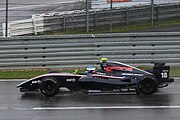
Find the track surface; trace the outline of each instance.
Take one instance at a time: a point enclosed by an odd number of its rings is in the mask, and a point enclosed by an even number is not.
[[[67,93],[59,94],[56,96],[51,98],[47,98],[38,93],[34,93],[24,94],[20,93],[16,87],[19,82],[0,82],[0,119],[3,120],[112,120],[172,120],[180,120],[180,80],[175,80],[175,82],[166,88],[161,89],[155,94],[150,96],[136,95],[99,95],[89,96],[85,94],[81,93],[72,93],[74,94]]]
[[[82,5],[83,3],[78,0],[9,0],[8,10],[9,10],[8,14],[9,16],[8,20],[11,21],[17,20],[30,19],[33,14],[38,14],[54,12],[68,11],[70,10],[83,9],[80,7],[84,7]],[[1,23],[5,22],[5,12],[6,8],[5,1],[7,0],[0,0],[0,28],[2,27],[1,24]]]

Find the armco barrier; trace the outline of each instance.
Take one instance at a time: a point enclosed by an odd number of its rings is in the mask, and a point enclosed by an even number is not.
[[[34,32],[33,20],[31,19],[26,19],[22,20],[12,21],[8,23],[8,27],[7,31],[8,29],[7,34],[8,32],[7,36],[9,37],[11,36],[24,35],[29,34],[33,34]],[[4,23],[2,24],[3,28],[3,35],[5,38],[5,34],[6,30],[5,32],[6,28],[5,30],[6,26],[6,23]]]
[[[135,65],[151,65],[155,62],[165,62],[171,65],[180,65],[180,33],[178,32],[170,33],[141,33],[105,34],[83,35],[75,35],[53,36],[48,36],[26,37],[0,38],[0,69],[4,69],[33,68],[53,68],[76,67],[84,67],[90,65],[94,65],[98,62],[101,57],[106,57],[111,60],[119,61]]]

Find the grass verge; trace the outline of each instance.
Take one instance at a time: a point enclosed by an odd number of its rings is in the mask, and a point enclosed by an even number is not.
[[[28,70],[1,70],[0,73],[0,79],[27,79],[40,75],[44,74],[49,72],[51,70],[45,69],[32,69]],[[170,76],[173,77],[180,77],[180,67],[172,67],[170,72]],[[57,71],[61,72],[72,73],[74,73],[72,72],[76,69],[62,69]],[[144,69],[148,69],[150,68],[145,66],[141,66],[139,68]],[[78,70],[80,71],[78,72],[82,72],[86,70],[83,68]]]
[[[112,30],[113,34],[114,33],[120,32],[119,33],[135,31],[142,30],[154,29],[159,28],[164,28],[164,27],[180,25],[180,17],[175,17],[177,18],[171,19],[162,20],[158,22],[154,22],[154,24],[152,27],[151,22],[145,22],[141,21],[143,22],[130,23],[127,25],[125,24],[113,25]],[[60,30],[56,30],[56,31],[41,33],[44,35],[44,34],[47,35],[56,35],[73,34],[87,34],[87,32],[86,33],[85,28],[75,28],[73,29],[64,31]],[[88,33],[89,34],[107,33],[109,32],[109,26],[108,24],[106,25],[100,26],[95,28],[91,27],[90,26],[90,31]]]

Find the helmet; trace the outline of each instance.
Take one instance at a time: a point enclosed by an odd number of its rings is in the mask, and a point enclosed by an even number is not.
[[[107,58],[101,58],[101,61],[100,66],[102,70],[106,70],[105,69],[107,66]]]
[[[87,68],[86,66],[86,72],[84,73],[88,74],[91,74],[95,72],[96,68],[92,66],[88,66]]]

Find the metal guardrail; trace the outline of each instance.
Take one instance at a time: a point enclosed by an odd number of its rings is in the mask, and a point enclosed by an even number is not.
[[[19,21],[9,22],[9,27],[8,31],[10,36],[22,35],[27,34],[33,34],[38,35],[36,34],[48,31],[61,30],[65,31],[69,29],[74,29],[79,28],[86,27],[86,11],[84,10],[74,10],[76,11],[55,12],[54,13],[38,14],[33,15],[31,19],[23,20]],[[121,24],[127,24],[142,21],[148,21],[148,23],[151,19],[151,6],[137,6],[139,7],[119,8],[113,8],[112,14],[112,18],[110,20],[111,13],[109,9],[100,9],[90,10],[89,13],[89,25],[91,28],[95,28],[99,26],[105,25],[109,25],[111,21],[112,25]],[[172,4],[164,4],[160,5],[160,4],[154,6],[154,21],[159,21],[163,19],[172,18],[180,16],[180,3],[174,3]]]
[[[110,20],[112,20],[111,23],[115,25],[118,24],[127,24],[141,21],[145,21],[149,22],[151,19],[151,6],[137,6],[139,7],[121,8],[114,8],[112,12],[112,18],[110,19],[111,14],[109,9],[107,9],[91,10],[89,13],[89,25],[91,28],[95,28],[99,26],[105,25],[109,25],[110,24]],[[84,11],[78,11],[71,14],[64,15],[52,14],[48,16],[44,15],[44,31],[51,31],[59,29],[59,30],[63,30],[74,29],[79,28],[86,27],[86,12]],[[180,3],[177,3],[173,4],[168,4],[158,5],[154,6],[154,21],[158,21],[164,19],[176,17],[180,16]]]
[[[26,19],[22,20],[12,21],[8,23],[7,35],[8,37],[12,36],[23,35],[30,34],[34,34],[34,28],[36,28],[32,25],[34,25],[33,23],[35,22],[31,19]],[[3,31],[3,37],[5,37],[6,23],[2,23]]]
[[[0,38],[0,69],[8,69],[31,68],[53,68],[76,67],[84,67],[90,65],[94,65],[98,62],[101,57],[106,57],[110,60],[120,61],[134,65],[150,65],[155,62],[165,62],[171,65],[180,65],[180,32],[166,33],[162,33],[139,33],[107,34],[81,35],[75,35],[53,36],[48,36],[26,37]]]

